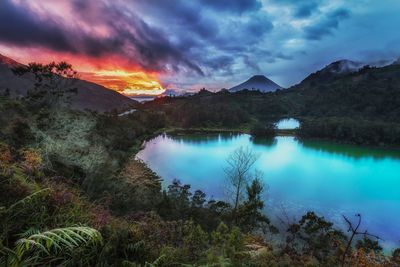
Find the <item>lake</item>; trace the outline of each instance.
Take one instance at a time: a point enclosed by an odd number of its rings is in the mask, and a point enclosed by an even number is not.
[[[265,198],[267,204],[265,211],[274,222],[279,218],[299,219],[306,211],[314,211],[341,227],[345,226],[342,218],[344,214],[354,219],[354,214],[359,213],[363,215],[362,228],[381,237],[386,248],[391,248],[399,245],[400,233],[398,229],[400,225],[400,152],[367,148],[317,141],[301,142],[292,137],[281,136],[270,140],[253,140],[248,134],[227,134],[170,136],[165,134],[148,141],[143,150],[138,153],[137,157],[143,160],[153,170],[164,179],[164,187],[177,177],[183,183],[190,184],[193,190],[200,189],[216,199],[226,199],[224,192],[225,179],[224,168],[228,155],[238,147],[249,147],[260,156],[254,167],[264,172],[264,180],[268,187]]]
[[[278,121],[275,125],[277,128],[278,129],[286,130],[291,129],[296,129],[300,127],[300,122],[296,119],[290,118],[286,118],[288,119],[283,119]]]

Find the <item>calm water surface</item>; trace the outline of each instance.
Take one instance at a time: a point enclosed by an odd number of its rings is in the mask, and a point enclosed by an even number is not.
[[[363,228],[385,239],[384,244],[388,249],[400,244],[400,152],[379,150],[320,142],[300,142],[291,137],[277,137],[273,140],[253,140],[248,134],[235,135],[172,136],[161,135],[147,142],[145,148],[136,155],[164,179],[164,185],[169,184],[175,177],[184,183],[191,184],[193,190],[200,189],[215,198],[225,199],[224,189],[225,181],[223,169],[226,164],[226,159],[230,153],[240,146],[247,146],[260,156],[254,167],[264,172],[264,181],[268,186],[266,197],[267,206],[266,211],[271,219],[276,220],[287,216],[291,219],[298,218],[307,211],[312,210],[343,227],[342,214],[352,217],[356,213],[361,213],[363,217]]]

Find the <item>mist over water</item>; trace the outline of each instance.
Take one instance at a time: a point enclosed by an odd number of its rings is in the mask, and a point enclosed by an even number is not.
[[[268,187],[266,195],[266,212],[273,221],[282,218],[291,220],[300,218],[306,211],[314,211],[332,221],[340,227],[344,227],[342,214],[354,219],[357,212],[363,215],[362,228],[381,237],[387,249],[399,245],[400,236],[398,229],[400,222],[400,152],[374,149],[316,141],[310,142],[301,142],[292,137],[277,137],[271,140],[254,140],[247,134],[205,135],[175,136],[161,135],[147,142],[145,148],[136,156],[143,160],[158,174],[164,179],[164,186],[168,185],[175,178],[186,184],[190,184],[192,190],[201,189],[210,197],[221,199],[227,199],[224,188],[226,186],[224,168],[228,155],[240,146],[247,146],[260,156],[254,167],[264,173],[264,180]]]

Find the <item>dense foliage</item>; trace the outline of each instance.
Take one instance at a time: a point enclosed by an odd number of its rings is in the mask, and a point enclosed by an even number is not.
[[[158,110],[164,113],[170,126],[188,128],[197,128],[201,127],[216,128],[232,128],[237,129],[242,127],[246,127],[256,121],[265,121],[270,122],[282,116],[286,115],[291,116],[298,108],[297,103],[280,92],[263,94],[257,91],[244,91],[233,94],[226,91],[214,93],[203,90],[198,93],[189,97],[163,97],[144,104],[144,108],[150,110]]]
[[[325,101],[318,92],[306,96],[305,90],[299,89],[266,94],[245,91],[233,95],[225,91],[215,94],[205,91],[188,98],[162,98],[149,103],[134,113],[124,116],[73,111],[66,106],[47,105],[47,94],[16,100],[0,97],[0,191],[0,266],[247,266],[400,266],[400,250],[393,251],[392,255],[384,254],[378,240],[369,236],[357,236],[355,232],[345,233],[315,213],[309,212],[297,221],[284,222],[276,228],[269,220],[262,196],[264,187],[258,174],[251,174],[236,165],[243,154],[234,155],[228,170],[236,197],[234,201],[209,199],[206,194],[176,180],[163,190],[160,178],[143,163],[132,157],[146,138],[167,127],[251,128],[254,135],[269,135],[273,131],[267,126],[278,118],[292,116],[301,118],[303,123],[299,133],[302,137],[333,138],[355,143],[386,144],[398,143],[398,127],[387,122],[397,112],[391,103],[383,115],[370,111],[365,121],[356,120],[359,113],[348,113],[353,107],[343,104],[328,114],[321,103],[314,109],[308,109],[310,101]],[[352,79],[360,75],[369,81],[372,71],[379,82],[371,83],[375,85],[383,83],[379,72],[374,69],[366,69],[342,79]],[[363,110],[368,107],[378,108],[381,100],[372,98],[363,102]],[[243,162],[255,162],[250,154]],[[325,104],[329,106],[332,99],[328,97]],[[335,89],[329,89],[328,94],[334,95]],[[387,83],[396,84],[396,77]],[[331,118],[321,120],[325,113]],[[313,84],[312,77],[306,82]],[[246,168],[252,164],[241,164]],[[329,81],[337,82],[336,77]],[[395,104],[398,98],[392,97]],[[390,92],[397,90],[385,88]]]
[[[303,120],[300,128],[297,132],[299,137],[306,139],[312,138],[316,138],[332,140],[339,142],[376,146],[385,145],[393,145],[400,146],[400,124],[385,122],[378,122],[361,120],[357,120],[346,118],[341,118],[331,117],[333,118]]]
[[[400,122],[399,116],[400,108],[400,65],[391,65],[381,68],[373,68],[367,66],[356,72],[347,74],[339,75],[330,74],[329,77],[316,73],[311,75],[298,85],[291,88],[288,93],[297,95],[299,101],[303,102],[303,107],[301,111],[301,116],[326,117],[344,117],[356,119],[361,119],[373,121]]]
[[[141,111],[126,117],[62,110],[55,112],[32,114],[26,110],[23,102],[1,99],[1,119],[5,126],[1,129],[0,188],[5,193],[0,197],[1,217],[1,263],[13,266],[36,265],[101,266],[140,266],[174,266],[185,264],[216,266],[255,266],[340,265],[347,239],[345,234],[338,230],[330,223],[312,213],[307,214],[296,223],[291,223],[285,228],[275,228],[264,215],[263,186],[257,179],[247,185],[236,210],[231,202],[209,199],[203,191],[191,190],[190,186],[176,181],[163,191],[158,177],[141,162],[132,159],[126,160],[144,137],[162,127],[162,121],[155,126],[151,113]],[[395,264],[399,257],[396,250],[393,257],[384,256],[377,240],[365,239],[355,243],[346,259],[347,265],[365,261],[372,265]],[[16,121],[25,122],[25,127],[14,127]],[[274,240],[280,239],[286,241],[277,246]]]
[[[250,130],[250,134],[254,137],[263,137],[270,138],[275,136],[277,131],[276,132],[276,127],[273,123],[269,123],[265,124],[260,122],[257,122],[252,126]]]

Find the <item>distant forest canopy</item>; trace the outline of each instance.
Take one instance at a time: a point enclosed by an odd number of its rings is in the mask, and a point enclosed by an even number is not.
[[[400,65],[391,65],[380,68],[366,66],[355,72],[342,74],[335,73],[317,72],[312,74],[299,84],[290,88],[268,93],[244,90],[236,93],[230,93],[225,90],[214,93],[204,90],[190,97],[163,97],[144,104],[143,108],[147,110],[156,110],[165,114],[168,123],[174,126],[186,128],[199,127],[207,127],[248,128],[257,122],[271,123],[281,118],[292,117],[308,122],[300,131],[303,137],[324,138],[360,144],[374,144],[400,145],[399,139],[395,137],[399,127],[400,119]],[[315,133],[308,128],[312,126],[332,129],[323,134],[320,133],[321,129],[315,129]],[[315,119],[315,124],[309,123]],[[361,135],[357,140],[357,135]]]

